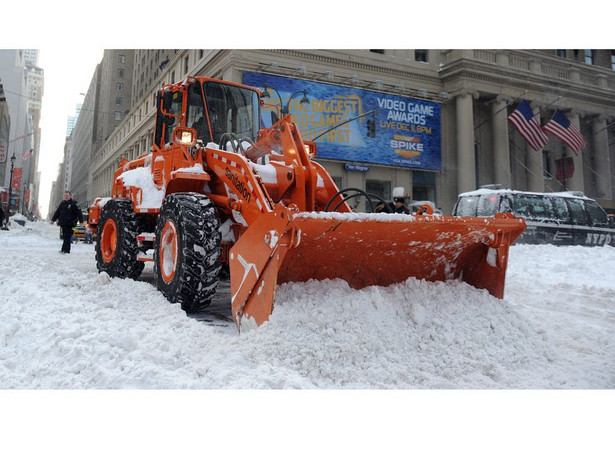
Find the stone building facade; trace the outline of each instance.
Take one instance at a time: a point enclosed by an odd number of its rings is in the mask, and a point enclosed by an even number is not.
[[[408,197],[414,200],[432,200],[445,214],[449,214],[459,193],[490,183],[521,190],[546,191],[577,190],[597,199],[605,208],[615,208],[615,161],[612,144],[615,133],[615,78],[612,50],[244,50],[171,50],[169,57],[155,50],[137,52],[133,79],[138,81],[132,91],[132,108],[107,139],[91,154],[88,200],[110,194],[112,175],[121,156],[132,159],[149,151],[152,144],[155,111],[154,100],[156,90],[165,84],[183,79],[187,74],[202,75],[242,83],[248,74],[264,75],[373,93],[436,104],[439,108],[438,132],[440,164],[438,168],[402,167],[365,161],[323,158],[319,159],[342,188],[355,187],[390,198],[393,187],[403,187]],[[549,120],[555,109],[561,110],[584,135],[588,146],[576,156],[564,143],[552,136],[542,151],[533,151],[506,119],[521,99],[527,100],[543,126]],[[566,179],[558,178],[558,165],[562,158],[572,158],[575,173]],[[375,136],[383,135],[385,119],[379,118]]]

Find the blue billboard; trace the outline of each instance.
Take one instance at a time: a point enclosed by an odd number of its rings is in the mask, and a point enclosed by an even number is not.
[[[264,101],[280,107],[287,107],[305,140],[314,140],[319,148],[317,156],[321,158],[433,170],[441,170],[441,107],[439,103],[367,90],[251,72],[244,72],[243,83],[261,89],[267,88],[269,96]],[[265,105],[262,110],[262,123],[265,128],[271,126],[273,108]],[[328,130],[341,123],[346,123],[333,130]],[[354,119],[371,111],[375,113]]]

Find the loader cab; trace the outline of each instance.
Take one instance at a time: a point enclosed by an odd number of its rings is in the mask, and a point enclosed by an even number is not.
[[[238,139],[247,138],[253,141],[257,138],[260,125],[260,100],[258,91],[239,85],[231,84],[216,80],[196,78],[189,78],[187,83],[166,86],[158,92],[156,105],[158,109],[155,134],[155,144],[160,148],[172,143],[174,129],[179,126],[195,128],[197,134],[197,138],[205,145],[210,142],[219,143],[223,134],[232,132]]]

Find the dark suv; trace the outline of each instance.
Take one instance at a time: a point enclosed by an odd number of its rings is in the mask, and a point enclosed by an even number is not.
[[[460,194],[453,211],[454,216],[480,216],[488,217],[500,212],[509,212],[526,220],[527,228],[518,239],[516,243],[599,246],[608,245],[615,246],[615,225],[598,203],[578,192],[540,193],[495,189],[480,189],[475,191]]]

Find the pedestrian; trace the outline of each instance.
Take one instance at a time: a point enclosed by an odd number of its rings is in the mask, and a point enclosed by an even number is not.
[[[77,202],[72,199],[72,195],[70,191],[64,191],[64,200],[59,205],[51,219],[51,225],[57,220],[62,232],[63,245],[60,252],[66,254],[70,253],[71,241],[73,233],[73,228],[77,222],[83,222],[83,215],[77,204]]]
[[[403,214],[410,214],[410,210],[405,206],[405,201],[404,197],[394,197],[394,213]]]
[[[4,219],[5,215],[3,207],[3,205],[0,201],[0,228],[4,226]]]

